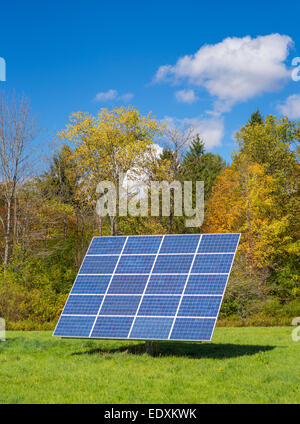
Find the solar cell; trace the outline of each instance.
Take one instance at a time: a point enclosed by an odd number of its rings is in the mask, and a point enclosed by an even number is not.
[[[141,275],[138,274],[134,275],[114,275],[107,294],[142,294],[148,279],[148,275]]]
[[[72,289],[71,294],[105,294],[107,288],[111,277],[108,275],[78,275],[75,281],[75,283]]]
[[[86,256],[86,257],[82,265],[80,272],[80,274],[110,274],[113,272],[117,262],[118,258],[118,256]]]
[[[150,271],[154,261],[156,255],[145,255],[141,256],[135,255],[128,255],[126,256],[122,256],[116,270],[117,274],[148,274]]]
[[[151,236],[153,237],[145,236],[133,236],[129,238],[128,239],[125,249],[124,250],[124,254],[142,254],[140,253],[147,254],[156,254],[159,248],[162,238],[162,236]]]
[[[169,235],[165,236],[160,252],[161,253],[195,253],[200,237],[199,233],[194,235]]]
[[[216,319],[192,318],[177,318],[170,338],[172,340],[210,340],[215,323]]]
[[[152,274],[150,278],[149,282],[147,286],[146,294],[181,294],[183,290],[187,277],[186,275],[154,275]]]
[[[185,294],[196,294],[201,295],[207,294],[218,295],[222,295],[224,291],[227,279],[227,274],[222,275],[218,274],[214,274],[204,275],[199,274],[195,275],[190,275],[185,291]]]
[[[187,255],[159,255],[158,256],[153,272],[154,274],[177,273],[188,273],[193,259],[193,255]]]
[[[97,319],[91,335],[92,338],[127,338],[128,333],[130,329],[133,319],[133,317],[127,317],[99,316]]]
[[[137,317],[132,330],[131,334],[131,338],[136,339],[167,339],[172,323],[173,319],[171,318],[152,317],[148,318],[144,317]]]
[[[88,251],[88,254],[97,254],[101,255],[106,254],[120,254],[126,239],[126,237],[121,236],[123,237],[106,237],[104,238],[100,237],[96,237],[94,238]]]
[[[195,260],[192,270],[192,273],[229,273],[233,259],[234,254],[197,254]]]
[[[212,335],[237,247],[240,234],[186,234],[184,235],[146,236],[95,237],[92,241],[55,330],[53,336],[68,337],[160,340],[211,340]]]
[[[217,252],[225,253],[229,252],[234,253],[239,239],[239,234],[204,234],[202,237],[201,242],[198,249],[198,253],[219,253]]]
[[[144,296],[139,310],[138,315],[155,316],[174,316],[176,312],[180,300],[180,296],[156,296],[150,295],[152,296]]]
[[[190,296],[184,295],[182,301],[180,308],[178,312],[178,316],[213,317],[217,315],[218,311],[222,298],[221,296]]]
[[[64,314],[81,315],[85,314],[86,315],[93,315],[97,314],[97,312],[104,296],[86,295],[70,295],[68,299],[63,312]]]
[[[107,295],[99,312],[99,315],[135,315],[138,306],[140,301],[140,296],[130,296],[132,295],[124,296],[115,296]]]

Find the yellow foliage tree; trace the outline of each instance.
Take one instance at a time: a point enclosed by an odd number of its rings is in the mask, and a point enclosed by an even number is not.
[[[75,147],[73,157],[75,162],[82,174],[81,187],[78,194],[93,202],[96,198],[96,186],[100,181],[107,180],[114,184],[117,192],[117,207],[118,209],[119,189],[120,179],[129,171],[135,176],[142,172],[143,164],[154,140],[162,134],[163,127],[152,117],[151,113],[145,116],[141,115],[138,109],[121,107],[110,111],[103,108],[96,118],[86,113],[78,112],[73,114],[70,119],[70,123],[59,135],[61,139],[72,141]],[[111,232],[114,236],[117,232],[117,216],[110,216],[111,226]]]

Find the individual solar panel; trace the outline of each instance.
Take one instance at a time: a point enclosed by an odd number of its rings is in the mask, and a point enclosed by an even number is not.
[[[71,294],[105,294],[107,288],[110,281],[110,275],[78,275],[75,281],[75,283],[72,289]]]
[[[114,275],[107,294],[142,294],[145,288],[148,279],[148,275],[142,275],[136,274],[138,275]]]
[[[152,274],[148,283],[146,291],[146,294],[177,294],[177,295],[182,293],[187,279],[186,275],[176,275],[172,274],[164,275],[154,275]]]
[[[159,255],[155,264],[153,272],[154,274],[177,273],[183,273],[187,274],[188,273],[193,260],[193,255]]]
[[[180,300],[180,296],[144,296],[138,313],[140,317],[141,316],[174,316],[176,312]]]
[[[100,255],[107,254],[120,254],[121,252],[126,239],[127,238],[123,236],[121,237],[104,237],[106,238],[98,237],[94,238],[89,248],[88,253],[89,255],[94,254]]]
[[[160,340],[211,340],[239,240],[241,234],[183,234],[185,235],[145,236],[95,237],[92,241],[55,330],[54,336],[67,337]]]
[[[149,274],[150,271],[155,259],[155,255],[141,255],[143,256],[135,255],[125,255],[120,258],[120,261],[117,267],[116,272],[118,274]]]
[[[65,306],[63,313],[66,315],[93,315],[97,314],[99,308],[103,298],[103,296],[89,295],[70,295]]]
[[[161,254],[166,253],[195,253],[200,237],[199,233],[194,235],[189,235],[188,237],[185,235],[169,235],[165,236],[160,251]]]
[[[153,237],[145,236],[133,236],[128,239],[126,246],[123,253],[126,254],[142,254],[140,253],[149,254],[156,254],[159,248],[162,238],[162,236],[151,236]]]

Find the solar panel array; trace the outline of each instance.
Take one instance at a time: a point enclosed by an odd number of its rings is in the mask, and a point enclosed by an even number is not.
[[[53,336],[67,337],[159,340],[211,340],[239,240],[241,234],[189,234],[181,235],[95,237],[90,245],[56,328]]]

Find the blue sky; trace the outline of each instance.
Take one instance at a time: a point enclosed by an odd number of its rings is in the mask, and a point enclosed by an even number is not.
[[[7,2],[1,5],[0,56],[6,60],[6,82],[0,82],[0,89],[14,89],[27,95],[44,131],[43,140],[50,145],[50,141],[57,131],[64,127],[71,112],[82,110],[96,113],[100,108],[131,104],[139,108],[143,114],[151,110],[159,120],[167,117],[179,125],[194,125],[203,137],[209,150],[220,154],[228,161],[234,148],[233,133],[248,120],[251,113],[259,106],[263,114],[273,113],[278,114],[284,113],[295,119],[300,119],[300,83],[291,79],[292,59],[300,56],[299,1],[272,2],[252,1],[205,2],[197,1],[153,1],[149,2],[55,1],[47,2],[33,1]]]

